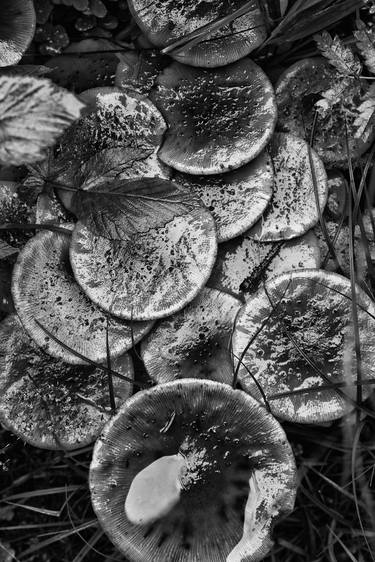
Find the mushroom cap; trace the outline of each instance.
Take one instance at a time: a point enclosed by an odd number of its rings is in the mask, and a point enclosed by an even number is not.
[[[72,366],[48,356],[32,342],[15,315],[9,315],[0,325],[0,420],[6,429],[18,435],[25,441],[39,448],[54,449],[75,449],[93,442],[98,436],[105,423],[110,419],[109,397],[107,375],[102,370],[87,366]],[[114,376],[113,381],[114,392],[117,405],[122,404],[131,394],[133,384]],[[112,368],[121,374],[133,379],[134,375],[132,362],[129,354],[124,354],[112,361]]]
[[[216,257],[217,245],[215,223],[210,213],[202,206],[194,209],[189,213],[175,218],[164,226],[152,229],[129,240],[112,240],[96,235],[79,220],[73,232],[70,250],[70,259],[76,280],[91,300],[116,316],[130,320],[151,320],[167,316],[181,309],[196,296],[205,284],[210,274]]]
[[[20,60],[30,44],[34,35],[36,23],[36,17],[34,7],[33,0],[0,0],[0,7],[1,16],[0,25],[0,67],[4,67],[17,64]]]
[[[276,97],[278,108],[278,129],[309,140],[313,126],[316,112],[315,104],[321,97],[322,93],[328,90],[342,80],[342,76],[325,58],[315,57],[298,61],[288,68],[280,77],[276,85]],[[354,123],[356,106],[348,100],[342,108],[340,103],[333,107],[326,118],[319,116],[314,131],[314,149],[326,165],[332,167],[336,166],[343,167],[348,167],[346,144],[343,129],[343,123],[347,120],[348,130],[348,141],[351,158],[355,159],[364,153],[371,144],[375,136],[375,119],[370,124],[372,131],[365,143],[361,138],[355,138],[355,130]],[[362,84],[363,94],[369,86]]]
[[[304,140],[289,134],[281,133],[276,133],[269,146],[269,151],[275,172],[273,197],[263,216],[251,231],[251,235],[257,240],[264,242],[268,242],[292,239],[305,233],[318,222],[319,217],[312,174],[309,157],[309,146]],[[326,204],[328,193],[327,175],[323,163],[315,152],[311,150],[312,160],[314,168],[319,199],[320,208],[322,212]]]
[[[272,136],[277,116],[277,111],[273,88],[269,80],[261,68],[249,59],[244,59],[236,63],[213,70],[208,70],[189,67],[179,63],[173,63],[160,74],[157,80],[157,88],[151,92],[150,97],[163,114],[169,126],[164,142],[158,154],[162,161],[179,171],[189,174],[199,175],[218,174],[243,166],[259,155]]]
[[[296,487],[294,459],[283,429],[267,411],[248,395],[221,383],[185,379],[161,385],[138,393],[128,400],[113,419],[107,424],[102,435],[96,444],[90,469],[90,484],[93,506],[103,528],[117,548],[132,562],[178,560],[182,562],[205,560],[225,561],[238,543],[244,555],[234,559],[255,562],[261,560],[271,546],[270,527],[282,513],[288,513],[293,507]],[[165,516],[149,526],[136,525],[129,521],[124,510],[124,503],[133,480],[143,469],[162,456],[180,452],[186,457],[186,469],[183,478],[184,487],[178,504]],[[260,494],[249,495],[249,485],[257,476]],[[247,497],[253,503],[251,511],[246,503]],[[246,528],[253,515],[251,530]]]
[[[313,232],[309,231],[308,233],[298,238],[282,243],[262,243],[255,241],[249,233],[223,244],[219,245],[217,258],[210,278],[207,285],[228,292],[242,299],[247,299],[256,289],[258,283],[290,270],[305,268],[319,268],[321,261],[318,239]]]
[[[240,301],[229,294],[205,287],[198,296],[182,310],[170,317],[161,321],[153,331],[142,343],[141,352],[142,358],[150,377],[158,383],[168,382],[180,378],[189,378],[212,379],[223,383],[232,384],[233,378],[233,365],[229,350],[232,331],[236,314],[241,305]]]
[[[211,23],[234,12],[246,4],[246,0],[216,0],[209,2],[202,0],[159,0],[150,4],[147,0],[129,0],[129,8],[137,23],[151,43],[159,47],[165,47],[206,25]],[[235,19],[229,24],[223,26],[218,30],[205,35],[198,43],[188,48],[183,48],[170,53],[173,58],[185,64],[200,67],[212,67],[223,66],[238,60],[250,53],[266,39],[266,33],[263,15],[256,1],[252,0],[249,4],[247,13]]]
[[[173,180],[196,194],[210,211],[215,219],[218,241],[220,243],[238,236],[253,226],[265,210],[272,196],[273,178],[273,167],[265,150],[254,160],[248,164],[234,171],[212,176],[200,176],[176,173]]]
[[[93,361],[104,362],[107,356],[106,342],[107,314],[88,299],[74,279],[69,261],[70,234],[58,232],[42,231],[32,238],[25,246],[19,255],[13,272],[12,293],[16,310],[27,332],[34,341],[49,354],[72,364],[80,364],[85,362],[66,349],[46,334],[36,321],[38,321],[61,341],[75,351]],[[108,320],[108,337],[112,356],[117,357],[129,349],[146,334],[153,323],[129,323],[110,316]]]
[[[233,337],[233,349],[235,356],[240,357],[251,340],[266,320],[265,325],[245,352],[238,373],[242,387],[261,402],[263,398],[249,373],[254,376],[266,396],[274,415],[283,419],[301,423],[319,423],[337,419],[353,409],[353,405],[334,389],[312,390],[312,388],[331,383],[345,383],[349,385],[356,381],[356,362],[353,327],[351,319],[351,289],[350,280],[334,273],[306,269],[283,274],[270,280],[243,306],[238,315]],[[361,347],[361,365],[363,378],[370,376],[373,370],[375,347],[374,333],[375,327],[375,304],[358,286],[356,290],[358,322]],[[349,398],[355,399],[357,388],[353,385],[342,389]],[[273,398],[275,394],[305,389],[305,393]],[[364,397],[368,396],[368,387],[363,386]]]

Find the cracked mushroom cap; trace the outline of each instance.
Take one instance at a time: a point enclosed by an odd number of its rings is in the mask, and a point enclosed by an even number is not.
[[[1,15],[0,24],[0,67],[4,67],[17,64],[20,60],[30,44],[34,34],[36,22],[36,17],[34,7],[33,0],[0,0],[0,11]]]
[[[168,382],[178,378],[193,378],[210,379],[229,384],[233,382],[233,365],[229,348],[232,331],[236,314],[241,305],[240,301],[231,295],[212,289],[204,288],[200,294],[185,308],[171,317],[161,321],[153,332],[144,340],[141,350],[142,359],[151,378],[158,383]]]
[[[269,147],[269,151],[274,169],[274,190],[272,199],[264,214],[257,224],[251,231],[252,237],[262,242],[268,242],[292,239],[305,233],[319,221],[319,213],[316,201],[315,189],[309,155],[309,146],[304,140],[289,134],[277,133],[273,137]],[[327,202],[328,190],[327,175],[323,163],[314,151],[310,149],[315,176],[320,208],[322,212]]]
[[[16,316],[10,315],[0,323],[0,420],[4,427],[36,447],[50,449],[75,449],[91,443],[96,439],[104,425],[111,417],[107,376],[101,369],[89,366],[73,366],[52,358],[37,347],[27,334]],[[116,405],[121,405],[132,393],[132,383],[113,375],[113,383]],[[132,361],[128,354],[124,354],[112,361],[111,368],[132,381],[134,377]]]
[[[173,63],[160,74],[157,80],[157,87],[150,95],[151,99],[164,115],[169,127],[166,133],[164,142],[158,154],[163,162],[181,172],[196,175],[218,174],[243,166],[260,154],[272,136],[277,116],[274,92],[271,83],[261,68],[249,59],[245,59],[225,67],[211,70],[188,67],[179,63]]]
[[[212,176],[197,176],[179,173],[175,174],[173,181],[194,192],[203,202],[212,214],[216,222],[218,241],[220,243],[229,240],[241,234],[253,226],[265,210],[271,198],[273,189],[273,167],[265,150],[254,160],[248,164],[234,171]]]
[[[12,291],[15,307],[24,327],[32,339],[49,354],[70,364],[80,364],[85,362],[55,341],[39,326],[37,321],[68,347],[95,362],[104,362],[107,356],[106,342],[107,314],[100,308],[88,299],[74,279],[69,260],[70,233],[42,231],[32,238],[25,246],[19,255],[13,272]],[[151,327],[151,322],[131,323],[109,316],[108,325],[108,336],[112,357],[119,356],[129,349],[146,334]]]
[[[151,43],[161,48],[166,47],[197,30],[233,13],[247,4],[247,12],[231,22],[208,34],[205,34],[189,48],[184,47],[170,51],[172,57],[185,64],[200,67],[214,67],[223,66],[238,60],[247,55],[260,45],[266,39],[266,31],[262,13],[257,2],[253,0],[249,3],[244,0],[214,0],[209,3],[203,0],[159,0],[151,3],[146,0],[129,0],[129,7],[138,25]]]
[[[300,423],[320,423],[337,419],[352,410],[357,391],[355,384],[357,372],[352,315],[351,289],[350,280],[334,273],[306,269],[283,274],[268,281],[263,288],[250,298],[239,312],[233,336],[233,349],[235,356],[243,358],[238,373],[242,388],[263,403],[260,391],[248,372],[253,375],[265,394],[274,415],[282,419]],[[356,287],[358,323],[361,348],[361,368],[364,380],[372,375],[375,353],[375,305],[362,289]],[[339,391],[335,388],[314,389],[334,383],[344,383]],[[363,396],[368,397],[369,387],[363,386]],[[250,341],[263,325],[263,327],[249,346]],[[289,394],[277,398],[277,394]]]
[[[93,505],[102,527],[119,550],[132,562],[178,560],[182,562],[201,560],[259,562],[271,548],[270,530],[274,522],[293,508],[296,487],[294,459],[283,430],[276,420],[252,398],[243,392],[217,382],[186,379],[156,386],[150,390],[140,392],[130,398],[105,428],[95,447],[90,472],[90,486]]]

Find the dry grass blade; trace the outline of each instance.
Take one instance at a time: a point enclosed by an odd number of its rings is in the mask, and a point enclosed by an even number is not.
[[[103,531],[99,528],[86,543],[80,551],[74,558],[72,562],[82,562],[86,557],[93,549],[96,543],[100,540],[103,535]]]
[[[70,485],[68,486],[54,487],[52,488],[35,490],[12,495],[0,501],[11,501],[19,499],[26,499],[36,497],[41,497],[51,495],[55,495],[61,493],[74,492],[79,490],[83,490],[86,488],[81,485]]]
[[[232,350],[232,356],[238,361],[240,366],[242,365],[245,369],[255,384],[260,393],[265,406],[270,413],[271,409],[265,393],[262,387],[256,378],[251,372],[241,359],[235,354],[234,354]],[[234,377],[233,384],[233,388],[236,388],[237,381]]]
[[[358,562],[356,558],[354,557],[346,546],[334,531],[331,527],[331,532],[334,537],[343,549],[351,562]]]

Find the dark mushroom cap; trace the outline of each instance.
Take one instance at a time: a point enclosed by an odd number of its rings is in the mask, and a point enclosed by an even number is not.
[[[304,140],[289,134],[276,133],[269,146],[269,150],[275,173],[273,197],[263,216],[251,231],[251,235],[256,239],[263,242],[286,240],[301,236],[319,221],[319,214],[316,202],[315,190],[309,156],[309,146]],[[322,212],[326,204],[328,192],[327,175],[323,163],[315,152],[311,150],[312,161],[314,168],[320,207]]]
[[[321,98],[322,93],[333,87],[342,77],[326,59],[317,57],[304,59],[295,63],[282,74],[276,85],[276,96],[278,108],[278,129],[285,131],[309,140],[313,126],[316,112],[315,103]],[[338,104],[329,111],[329,117],[318,117],[314,131],[314,148],[325,164],[331,166],[347,167],[348,165],[345,137],[343,133],[343,123],[347,122],[349,150],[352,160],[365,152],[374,139],[375,133],[375,120],[372,120],[371,132],[366,142],[355,137],[354,123],[356,112],[356,106],[348,99],[347,106]],[[368,87],[367,84],[362,84],[363,95]]]
[[[146,0],[129,0],[129,7],[136,21],[151,43],[159,47],[165,47],[198,29],[234,12],[246,4],[246,0],[236,1],[215,0],[208,3],[203,0],[161,0],[151,3]],[[218,30],[205,35],[198,43],[191,47],[171,52],[171,56],[182,63],[200,67],[214,67],[226,65],[244,57],[256,48],[266,39],[266,33],[262,13],[257,2],[253,0],[249,4],[247,13],[235,19],[229,24],[223,26]]]
[[[233,382],[233,366],[229,348],[232,331],[236,314],[241,304],[239,300],[232,296],[214,289],[204,288],[194,300],[182,310],[170,317],[161,321],[153,332],[144,340],[141,350],[142,358],[150,377],[159,383],[168,382],[178,378],[193,378],[210,379],[229,384]]]
[[[75,449],[93,442],[111,416],[107,375],[101,369],[89,366],[73,366],[52,358],[37,347],[27,334],[16,316],[10,315],[0,323],[0,420],[6,429],[18,435],[27,442],[37,447],[49,449]],[[113,375],[113,383],[116,405],[121,405],[132,393],[132,384]],[[112,360],[111,368],[120,374],[132,379],[134,375],[132,361],[128,353]]]
[[[84,363],[83,360],[64,348],[50,337],[46,333],[35,321],[38,321],[55,336],[70,348],[91,360],[98,362],[105,362],[107,355],[106,342],[107,314],[88,299],[74,279],[69,260],[70,233],[42,231],[30,240],[19,254],[13,273],[12,292],[16,310],[25,328],[34,341],[48,353],[69,363],[76,364]],[[110,349],[114,358],[132,347],[133,343],[139,341],[151,327],[152,323],[131,323],[109,316],[108,323],[108,333]]]
[[[218,241],[220,243],[235,237],[252,227],[264,212],[272,196],[273,176],[273,169],[268,154],[264,151],[254,160],[248,164],[234,171],[212,176],[198,176],[179,173],[175,174],[173,180],[196,194],[210,211],[215,219]]]
[[[132,562],[178,560],[182,562],[240,560],[255,562],[262,559],[271,547],[270,530],[273,523],[283,513],[288,513],[293,507],[296,487],[293,455],[282,428],[266,410],[243,392],[217,382],[187,379],[156,386],[150,390],[140,392],[129,399],[119,412],[106,426],[95,447],[90,472],[90,483],[93,506],[103,528],[117,548]],[[185,458],[185,465],[181,480],[183,487],[179,501],[171,511],[151,525],[140,525],[129,522],[124,506],[132,483],[139,473],[156,460],[179,454]],[[237,547],[240,553],[231,557]]]
[[[0,24],[0,67],[4,67],[18,63],[31,42],[35,31],[36,19],[33,0],[0,0],[0,11],[1,15]]]
[[[157,89],[149,95],[163,114],[169,126],[163,145],[158,154],[163,162],[181,172],[197,175],[218,174],[240,167],[254,159],[264,148],[272,136],[277,116],[277,112],[272,85],[261,68],[247,58],[228,66],[212,70],[207,70],[188,67],[179,63],[174,63],[162,72],[157,79]]]
[[[286,273],[272,279],[244,304],[238,315],[233,337],[233,351],[237,357],[241,357],[247,345],[262,325],[266,323],[244,354],[239,371],[239,379],[243,388],[260,401],[264,400],[249,372],[255,377],[267,398],[273,413],[280,418],[300,423],[318,423],[338,419],[353,408],[353,404],[343,397],[334,389],[311,390],[315,387],[331,383],[346,383],[350,385],[340,390],[354,400],[356,393],[355,381],[357,376],[353,326],[351,318],[351,289],[350,280],[334,273],[307,269]],[[375,353],[375,305],[359,286],[356,290],[358,323],[361,346],[361,366],[363,379],[372,375]],[[305,393],[274,398],[275,394],[305,389]],[[363,386],[364,397],[368,396],[370,388]]]

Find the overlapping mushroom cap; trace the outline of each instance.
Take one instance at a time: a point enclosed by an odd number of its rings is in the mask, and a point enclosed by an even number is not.
[[[1,0],[0,3],[0,67],[17,64],[28,47],[33,37],[36,23],[36,19],[33,0]]]
[[[292,509],[295,495],[295,470],[293,456],[283,431],[277,422],[267,411],[248,395],[216,382],[187,379],[157,386],[150,390],[138,393],[130,399],[107,425],[95,447],[90,472],[90,483],[93,505],[102,526],[113,542],[131,562],[178,560],[182,562],[201,560],[233,561],[237,560],[260,561],[271,546],[270,531],[275,519]],[[166,503],[165,493],[173,494],[172,502]]]
[[[163,114],[169,126],[164,142],[158,154],[163,162],[181,172],[197,175],[218,174],[240,167],[249,162],[259,155],[272,136],[276,119],[276,105],[272,86],[262,69],[248,58],[219,69],[209,70],[188,67],[179,63],[173,63],[158,76],[156,90],[150,93],[150,97]]]
[[[280,418],[301,423],[317,423],[337,419],[352,409],[356,393],[357,368],[352,317],[352,301],[350,280],[336,274],[317,270],[299,270],[283,274],[267,282],[244,306],[239,313],[233,337],[233,349],[235,356],[241,358],[238,374],[242,387],[262,403],[263,399],[259,385],[267,398],[273,413]],[[375,349],[375,304],[360,288],[356,288],[357,311],[360,342],[361,370],[363,378],[370,376],[373,368]],[[329,388],[334,383],[342,383],[342,388]],[[363,386],[363,395],[368,396],[368,389]],[[286,395],[279,398],[275,397],[281,393]]]
[[[15,315],[10,315],[0,323],[0,420],[4,427],[18,435],[27,442],[38,447],[50,449],[73,449],[81,447],[94,441],[111,415],[107,376],[102,370],[86,366],[73,366],[52,358],[46,354],[32,342]],[[132,390],[132,382],[113,376],[114,393],[117,405],[122,404],[129,396]],[[130,356],[124,354],[111,362],[115,371],[131,380],[133,379],[133,368]]]

